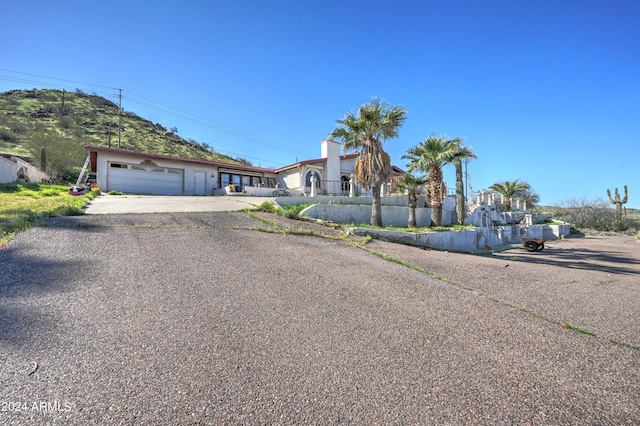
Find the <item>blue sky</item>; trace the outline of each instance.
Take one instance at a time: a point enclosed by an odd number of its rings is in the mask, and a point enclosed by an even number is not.
[[[123,89],[122,108],[169,127],[177,127],[181,136],[210,144],[216,151],[249,159],[255,166],[276,167],[320,156],[320,142],[335,126],[335,121],[375,96],[408,109],[407,120],[398,138],[385,142],[394,164],[404,168],[403,154],[431,134],[463,138],[479,157],[467,165],[473,190],[483,189],[498,181],[519,179],[528,181],[546,206],[573,198],[606,199],[606,189],[629,185],[629,207],[640,208],[640,2],[633,0],[406,1],[266,0],[202,1],[19,1],[0,3],[3,24],[0,37],[0,91],[37,87],[80,89],[117,100],[117,89]],[[448,186],[454,186],[453,168],[444,171]]]

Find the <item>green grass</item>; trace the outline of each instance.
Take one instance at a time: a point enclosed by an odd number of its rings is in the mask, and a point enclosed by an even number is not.
[[[42,225],[45,219],[51,217],[80,215],[84,214],[83,208],[88,201],[99,194],[99,189],[95,189],[82,196],[76,196],[68,195],[68,186],[30,183],[21,184],[15,183],[0,185],[0,245],[4,244],[16,235],[34,226]]]
[[[252,210],[255,211],[260,211],[264,212],[271,213],[291,219],[303,220],[306,218],[300,217],[300,212],[312,204],[311,203],[295,205],[284,205],[279,208],[270,201],[264,201],[263,203]]]
[[[311,203],[304,203],[297,205],[286,205],[282,206],[283,211],[282,215],[290,219],[302,219],[300,213],[306,208],[312,205]]]
[[[583,328],[573,326],[566,322],[564,322],[563,324],[562,322],[562,327],[576,332],[595,337],[597,337],[595,333],[589,331]]]

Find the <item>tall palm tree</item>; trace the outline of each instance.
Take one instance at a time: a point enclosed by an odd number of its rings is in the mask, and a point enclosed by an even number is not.
[[[355,116],[351,113],[345,114],[344,118],[336,121],[337,127],[329,134],[328,138],[342,143],[344,153],[352,150],[359,151],[360,155],[356,160],[354,167],[354,181],[362,187],[372,188],[372,205],[371,226],[382,226],[382,219],[380,197],[381,186],[392,174],[390,159],[389,155],[383,150],[382,143],[388,139],[397,137],[406,117],[406,109],[399,106],[390,107],[383,101],[373,98],[370,102],[362,105],[358,110]]]
[[[521,182],[517,179],[514,181],[505,181],[493,184],[490,189],[498,193],[504,197],[504,208],[506,212],[511,211],[511,198],[517,195],[520,195],[527,192],[531,190],[530,185],[525,182]]]
[[[446,165],[452,163],[454,159],[460,150],[460,139],[458,138],[448,141],[443,137],[437,137],[431,135],[416,146],[410,148],[402,158],[409,160],[407,167],[409,172],[416,170],[427,172],[428,176],[427,195],[430,200],[432,226],[441,226],[442,222],[442,207],[445,195],[444,192],[443,175],[442,168]]]
[[[407,192],[408,196],[407,205],[409,209],[408,228],[416,228],[416,218],[415,214],[417,206],[417,193],[420,188],[426,184],[426,177],[422,175],[418,176],[408,173],[404,173],[394,188],[395,191],[402,192]]]
[[[462,161],[466,159],[473,159],[477,158],[476,156],[470,147],[464,147],[460,145],[460,139],[456,139],[451,142],[458,144],[458,152],[454,155],[453,162],[455,168],[456,184],[456,214],[458,223],[463,224],[465,216],[465,197],[464,195],[465,191],[463,181]]]

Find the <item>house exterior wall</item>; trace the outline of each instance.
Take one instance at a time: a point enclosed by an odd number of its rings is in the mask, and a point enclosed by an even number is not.
[[[45,182],[49,182],[51,178],[50,176],[41,170],[34,166],[22,160],[18,159],[18,162],[21,163],[27,167],[27,174],[29,177],[31,182],[35,182],[40,183]]]
[[[282,183],[285,188],[294,189],[300,188],[302,186],[301,183],[300,173],[298,169],[286,172],[279,173],[279,179]]]
[[[322,144],[322,158],[305,161],[279,169],[273,169],[230,164],[203,160],[175,158],[158,155],[101,147],[84,147],[89,153],[91,161],[91,170],[95,172],[97,185],[102,191],[120,190],[133,193],[150,193],[178,195],[225,195],[228,188],[233,185],[235,192],[244,192],[247,187],[276,187],[298,190],[305,194],[311,194],[311,188],[307,178],[310,171],[314,171],[319,180],[317,195],[335,195],[344,196],[351,195],[349,181],[353,174],[357,154],[340,155],[340,144],[324,140]],[[353,195],[358,196],[371,196],[371,189],[354,186]],[[122,163],[120,169],[113,172],[113,163]],[[130,191],[119,189],[116,185],[129,186]],[[182,178],[179,190],[177,180],[178,173]],[[129,177],[137,184],[127,185]],[[154,166],[166,170],[153,170]],[[155,175],[145,172],[161,172]],[[128,175],[128,170],[136,171]],[[162,182],[167,185],[163,189]]]
[[[221,183],[221,175],[225,176],[243,189],[258,181],[265,181],[268,177],[274,186],[277,178],[275,173],[264,172],[260,169],[255,171],[251,170],[235,169],[232,164],[223,167],[219,164],[196,163],[177,159],[151,157],[147,159],[144,155],[126,154],[115,152],[106,152],[98,150],[96,154],[95,168],[96,172],[96,182],[101,191],[122,190],[110,184],[109,173],[112,163],[147,166],[152,165],[162,168],[182,171],[182,187],[180,193],[171,195],[224,195],[225,191]],[[162,194],[162,179],[168,177],[159,174],[156,181],[148,181],[148,188],[142,193],[155,193]],[[152,180],[154,175],[149,175]]]
[[[204,174],[204,193],[198,195],[211,195],[217,187],[218,176],[216,168],[197,164],[191,165],[175,161],[158,159],[149,160],[159,167],[175,169],[179,169],[183,171],[183,182],[181,195],[196,195],[196,187]],[[113,190],[121,190],[118,188],[113,188],[109,186],[108,174],[111,163],[134,164],[144,164],[144,157],[132,157],[132,156],[98,152],[96,164],[96,182],[99,188],[106,192]],[[150,187],[148,192],[153,194],[154,188]],[[197,183],[196,176],[198,173],[200,174]]]
[[[353,175],[355,164],[356,158],[350,157],[348,158],[342,158],[340,161],[340,174],[349,176]]]
[[[0,183],[10,183],[18,181],[18,172],[23,167],[23,171],[29,182],[36,183],[49,182],[50,176],[31,164],[23,160],[18,157],[12,156],[8,158],[0,156]]]
[[[8,183],[15,182],[17,177],[17,168],[16,163],[7,158],[1,157],[0,155],[0,183]]]

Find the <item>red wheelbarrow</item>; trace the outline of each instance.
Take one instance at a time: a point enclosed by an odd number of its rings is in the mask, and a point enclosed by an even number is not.
[[[540,238],[522,238],[524,248],[528,251],[531,252],[542,251],[544,248],[544,239]]]

